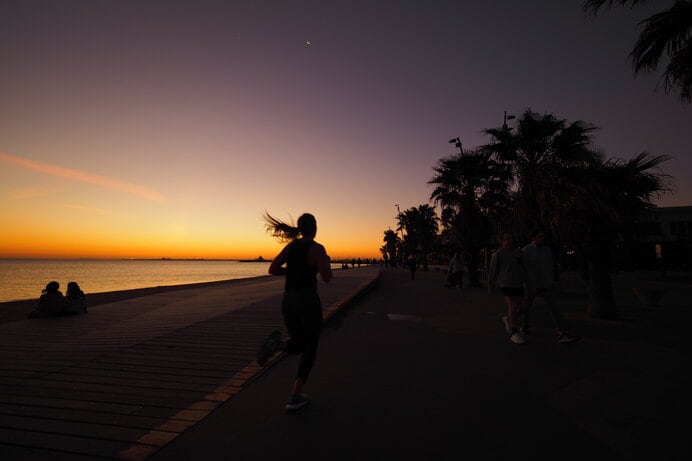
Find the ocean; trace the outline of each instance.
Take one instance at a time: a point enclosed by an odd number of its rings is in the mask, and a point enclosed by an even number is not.
[[[47,283],[53,280],[60,282],[60,289],[64,294],[68,282],[76,281],[85,293],[93,293],[151,287],[175,285],[246,278],[268,275],[269,262],[212,261],[200,260],[48,260],[0,259],[0,302],[38,298]]]

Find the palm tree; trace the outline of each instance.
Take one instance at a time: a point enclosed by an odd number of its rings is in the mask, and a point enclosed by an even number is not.
[[[428,271],[428,258],[437,235],[439,218],[438,218],[434,208],[426,204],[422,204],[417,207],[411,208],[397,214],[398,226],[397,230],[405,231],[404,242],[405,251],[410,255],[415,255],[420,250],[424,271]]]
[[[428,260],[438,233],[438,225],[439,219],[434,208],[427,204],[422,204],[418,206],[417,211],[418,218],[416,224],[416,230],[418,235],[419,245],[422,252],[423,264],[423,270],[428,271]]]
[[[591,134],[597,128],[580,120],[570,123],[551,114],[538,114],[528,109],[519,117],[516,130],[505,126],[483,130],[491,138],[491,142],[481,148],[495,159],[511,168],[514,197],[514,206],[509,224],[519,236],[525,235],[529,229],[539,226],[549,228],[555,225],[556,213],[559,209],[562,198],[560,192],[564,190],[564,184],[560,184],[563,173],[570,169],[588,167],[598,161],[598,157],[591,149]]]
[[[619,309],[614,300],[612,290],[611,272],[613,264],[614,247],[619,235],[631,230],[638,218],[647,211],[653,208],[652,199],[670,190],[669,181],[671,177],[661,172],[660,165],[670,158],[665,155],[654,155],[644,152],[629,160],[611,158],[594,167],[581,171],[581,180],[572,190],[571,200],[564,207],[571,211],[567,219],[573,232],[581,232],[588,258],[589,280],[589,302],[588,311],[593,317],[614,318],[619,317]]]
[[[591,149],[590,133],[596,128],[581,121],[568,123],[549,114],[539,115],[527,110],[520,118],[516,132],[506,127],[484,130],[494,141],[483,147],[501,162],[512,167],[515,196],[513,216],[514,230],[520,234],[532,226],[540,226],[551,230],[562,242],[585,248],[589,267],[589,312],[596,317],[617,317],[618,311],[613,299],[610,275],[612,256],[618,234],[633,224],[643,211],[651,207],[651,198],[668,190],[666,177],[658,167],[669,158],[663,155],[653,156],[645,152],[630,160],[614,159],[605,160]]]
[[[417,245],[417,242],[414,224],[415,216],[414,217],[415,207],[398,213],[396,217],[397,221],[397,232],[400,232],[402,236],[402,245],[403,251],[401,257],[403,255],[402,262],[414,251]]]
[[[665,53],[667,57],[668,63],[662,76],[665,92],[669,93],[672,89],[678,91],[681,100],[687,102],[692,101],[692,1],[684,0],[674,0],[673,4],[670,9],[654,14],[640,23],[643,28],[630,55],[635,74],[656,70]],[[583,9],[597,14],[599,10],[605,6],[611,7],[615,4],[633,7],[646,1],[644,0],[586,0],[583,5]]]
[[[465,151],[446,158],[440,159],[437,166],[433,168],[435,175],[428,183],[435,186],[430,198],[442,207],[442,222],[444,229],[443,233],[451,234],[457,248],[462,252],[468,267],[470,286],[480,286],[480,251],[488,246],[492,236],[491,221],[505,214],[509,200],[509,169],[503,164],[491,159],[491,153],[486,151]]]
[[[384,232],[384,236],[383,241],[385,244],[381,249],[383,256],[391,263],[393,267],[396,267],[398,256],[398,249],[400,245],[400,240],[397,234],[393,230],[389,229]]]

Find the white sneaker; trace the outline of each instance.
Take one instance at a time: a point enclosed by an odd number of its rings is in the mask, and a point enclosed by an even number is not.
[[[510,340],[514,343],[517,344],[521,344],[525,343],[525,341],[524,337],[521,333],[517,332],[515,332],[510,336]]]
[[[508,317],[503,315],[502,320],[505,326],[506,332],[511,335],[513,334],[513,331],[510,325],[509,324]]]
[[[292,395],[286,405],[286,410],[291,411],[296,411],[304,407],[309,401],[308,395],[304,393],[299,393],[301,394]]]
[[[576,341],[580,339],[582,339],[578,336],[569,334],[570,333],[564,332],[560,334],[558,338],[558,342],[564,344]]]

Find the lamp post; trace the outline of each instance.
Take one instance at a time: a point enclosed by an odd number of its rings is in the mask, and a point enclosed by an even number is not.
[[[459,137],[457,137],[450,140],[449,143],[454,143],[455,145],[455,147],[459,148],[460,153],[463,153],[462,146],[462,144]]]
[[[505,109],[504,113],[503,124],[503,129],[507,130],[508,129],[507,124],[507,120],[511,120],[517,117],[514,115],[507,115],[507,111]]]

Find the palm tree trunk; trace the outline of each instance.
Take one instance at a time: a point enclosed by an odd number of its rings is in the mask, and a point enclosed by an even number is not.
[[[589,264],[590,271],[589,290],[588,288],[589,297],[588,312],[593,317],[611,319],[619,318],[620,314],[619,309],[614,300],[612,288],[612,282],[610,270],[610,265],[592,261]]]
[[[469,286],[472,287],[479,287],[481,286],[479,269],[480,265],[480,253],[477,251],[468,251],[464,256],[467,265]]]
[[[611,248],[608,242],[602,241],[597,242],[590,242],[588,250],[588,261],[589,277],[588,292],[589,296],[588,307],[588,313],[593,317],[611,319],[619,318],[620,314],[619,307],[616,305],[613,294],[611,271],[612,267],[612,263]]]

